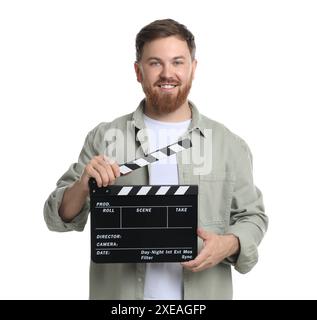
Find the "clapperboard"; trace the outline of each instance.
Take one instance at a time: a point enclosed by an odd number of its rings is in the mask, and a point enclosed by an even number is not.
[[[91,259],[96,263],[122,263],[137,262],[141,263],[166,262],[178,262],[192,260],[197,256],[197,207],[198,185],[115,185],[99,188],[95,180],[90,179],[91,239]],[[127,163],[120,166],[120,174],[124,175],[149,164],[191,147],[190,139],[186,139],[151,153],[143,157]]]

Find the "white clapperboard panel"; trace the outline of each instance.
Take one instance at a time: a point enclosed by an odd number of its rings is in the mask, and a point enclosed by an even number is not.
[[[95,263],[164,262],[178,262],[192,260],[197,256],[197,208],[198,185],[148,185],[142,186],[132,185],[128,186],[116,185],[98,188],[95,179],[90,179],[91,239],[91,258]],[[188,138],[177,143],[156,151],[144,157],[120,166],[120,174],[125,174],[175,153],[191,147],[191,142]]]

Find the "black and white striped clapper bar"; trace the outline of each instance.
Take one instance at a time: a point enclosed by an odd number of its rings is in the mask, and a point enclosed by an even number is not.
[[[94,179],[90,179],[91,240],[91,258],[96,263],[124,263],[135,262],[139,263],[166,262],[178,262],[192,260],[197,256],[197,209],[198,185],[115,185],[99,188]],[[175,153],[191,147],[191,142],[188,138],[175,144],[156,151],[144,157],[120,166],[121,175],[126,174]]]

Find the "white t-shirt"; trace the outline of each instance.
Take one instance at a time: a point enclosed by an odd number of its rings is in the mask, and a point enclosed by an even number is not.
[[[144,299],[147,300],[155,299],[159,300],[170,299],[180,300],[183,299],[183,275],[181,263],[146,263],[146,269],[144,289]],[[144,115],[144,119],[147,129],[149,137],[149,152],[151,152],[174,143],[179,140],[180,136],[184,134],[188,128],[191,121],[190,119],[182,122],[163,122],[152,119]],[[150,173],[150,185],[173,185],[179,183],[178,176],[178,169],[176,156],[175,154],[151,164]]]

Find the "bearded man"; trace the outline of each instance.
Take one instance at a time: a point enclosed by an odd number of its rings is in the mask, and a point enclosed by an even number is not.
[[[232,299],[232,281],[231,272],[232,266],[242,274],[252,270],[258,259],[258,247],[267,229],[269,219],[265,216],[261,191],[253,184],[252,165],[252,156],[246,143],[221,124],[199,113],[197,108],[188,98],[197,65],[195,54],[196,49],[194,36],[185,26],[171,19],[155,21],[141,29],[136,38],[136,61],[134,65],[137,80],[142,86],[145,97],[134,112],[109,122],[100,124],[88,134],[79,158],[59,180],[56,188],[46,201],[44,209],[45,220],[50,230],[58,231],[83,230],[89,213],[89,179],[94,177],[99,187],[115,184],[122,185],[160,185],[195,184],[199,186],[198,217],[198,228],[197,232],[199,253],[193,260],[180,263],[111,263],[97,264],[91,261],[90,270],[90,299],[172,299],[176,300],[191,299]],[[118,163],[126,163],[187,137],[192,140],[191,155],[186,163],[178,153],[125,175],[121,175]],[[201,161],[195,161],[199,153]]]

